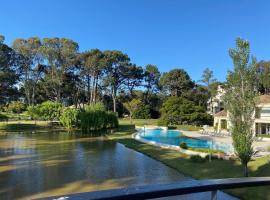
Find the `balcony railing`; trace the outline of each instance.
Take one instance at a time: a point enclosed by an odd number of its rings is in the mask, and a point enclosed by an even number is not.
[[[217,190],[230,189],[270,185],[270,177],[255,177],[253,178],[239,178],[221,179],[199,180],[182,181],[180,182],[168,184],[162,184],[150,185],[135,187],[126,188],[120,189],[104,190],[92,192],[79,193],[75,194],[65,195],[54,197],[43,198],[42,200],[99,200],[137,200],[150,199],[188,194],[194,193],[205,192],[211,192],[211,200],[217,200]]]

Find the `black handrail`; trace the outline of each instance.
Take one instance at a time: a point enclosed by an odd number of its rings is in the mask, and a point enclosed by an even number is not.
[[[75,194],[65,195],[54,197],[42,198],[42,200],[62,199],[73,200],[124,200],[137,200],[159,198],[164,197],[181,195],[193,193],[212,191],[212,199],[217,199],[216,194],[217,190],[229,189],[238,188],[249,187],[270,185],[270,177],[254,177],[250,178],[238,178],[220,179],[198,180],[192,180],[184,181],[168,184],[162,184],[150,185],[135,187],[126,188],[120,189],[104,190],[92,192],[79,193]]]

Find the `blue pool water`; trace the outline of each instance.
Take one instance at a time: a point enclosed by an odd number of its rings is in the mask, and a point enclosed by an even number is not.
[[[232,146],[227,144],[220,143],[216,143],[212,141],[187,137],[183,135],[180,131],[174,130],[151,129],[150,129],[145,129],[147,130],[141,130],[139,134],[144,139],[164,144],[174,145],[179,146],[182,142],[186,143],[188,147],[195,148],[209,148],[223,151],[226,153],[231,153],[232,151]]]

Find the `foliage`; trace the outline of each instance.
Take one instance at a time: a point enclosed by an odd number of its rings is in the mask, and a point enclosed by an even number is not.
[[[214,77],[213,72],[213,71],[208,68],[206,68],[203,72],[202,76],[202,80],[199,81],[203,83],[204,83],[208,88],[210,84],[216,81],[213,77]]]
[[[10,101],[10,100],[14,100],[16,99],[18,95],[18,91],[16,87],[15,86],[19,79],[19,75],[18,71],[19,67],[19,58],[15,51],[4,43],[4,36],[0,36],[0,103],[4,104]]]
[[[144,77],[145,86],[147,91],[146,90],[146,95],[147,101],[149,98],[149,93],[154,93],[158,91],[159,89],[158,83],[160,78],[161,74],[158,69],[156,65],[149,64],[145,66]]]
[[[20,101],[16,101],[9,103],[7,106],[7,111],[9,112],[16,113],[18,113],[16,114],[21,113],[26,110],[26,105]]]
[[[159,84],[163,92],[166,93],[170,94],[174,96],[180,96],[183,92],[191,89],[194,87],[194,83],[190,78],[187,72],[183,69],[174,69],[170,71],[163,74],[160,79]]]
[[[227,80],[227,84],[225,98],[226,107],[229,113],[229,117],[231,124],[230,130],[231,130],[233,140],[233,144],[236,154],[239,158],[244,168],[244,175],[248,177],[248,170],[247,165],[251,158],[253,154],[253,150],[252,146],[253,140],[253,127],[254,119],[253,115],[255,108],[256,103],[255,101],[257,93],[255,89],[256,88],[255,65],[255,59],[251,63],[249,62],[250,56],[250,49],[249,42],[238,38],[236,40],[236,49],[230,49],[229,53],[233,61],[234,65],[234,69],[228,73]]]
[[[183,142],[181,143],[180,144],[180,148],[184,149],[188,149],[188,145],[184,142]]]
[[[124,103],[125,108],[129,111],[130,115],[130,118],[133,118],[133,113],[140,107],[142,103],[140,99],[137,99],[135,98],[130,101]]]
[[[257,62],[255,66],[256,70],[256,75],[258,86],[257,86],[260,92],[264,94],[269,94],[270,92],[270,61],[259,61],[261,62]]]
[[[28,112],[30,112],[29,114],[33,117],[37,117],[40,119],[48,121],[59,120],[60,118],[63,107],[61,103],[54,102],[50,101],[46,101],[41,104],[38,105],[33,108],[34,107],[29,107]]]
[[[82,112],[79,114],[80,124],[82,131],[88,132],[93,131],[104,129],[107,129],[114,128],[118,127],[118,119],[114,112],[108,112],[97,110],[96,111],[92,111]]]
[[[8,117],[5,115],[0,113],[0,121],[8,121]]]
[[[96,104],[92,104],[85,106],[85,110],[88,112],[97,111],[105,111],[106,110],[104,104],[101,102],[97,102]]]
[[[164,103],[161,110],[162,114],[162,120],[168,124],[174,125],[183,124],[194,124],[198,125],[209,124],[212,122],[212,117],[209,115],[205,113],[204,109],[200,106],[195,105],[193,102],[188,100],[181,97],[172,96],[167,99]]]
[[[74,108],[65,108],[61,113],[61,114],[59,119],[61,124],[68,129],[70,129],[75,126],[77,125],[78,120],[79,110]]]
[[[151,117],[151,106],[149,105],[143,105],[139,107],[133,112],[133,113],[132,117],[136,119],[150,119]]]

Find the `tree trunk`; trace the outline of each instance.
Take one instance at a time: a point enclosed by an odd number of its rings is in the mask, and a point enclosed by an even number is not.
[[[243,168],[244,176],[247,177],[248,177],[248,168],[247,164],[243,164]]]
[[[32,92],[32,103],[31,103],[33,107],[35,104],[35,85],[33,85]]]
[[[88,103],[89,105],[91,100],[90,87],[90,77],[91,76],[87,75],[87,90],[88,96],[87,94],[88,98]]]
[[[116,96],[113,95],[112,97],[113,101],[113,111],[116,112]]]

